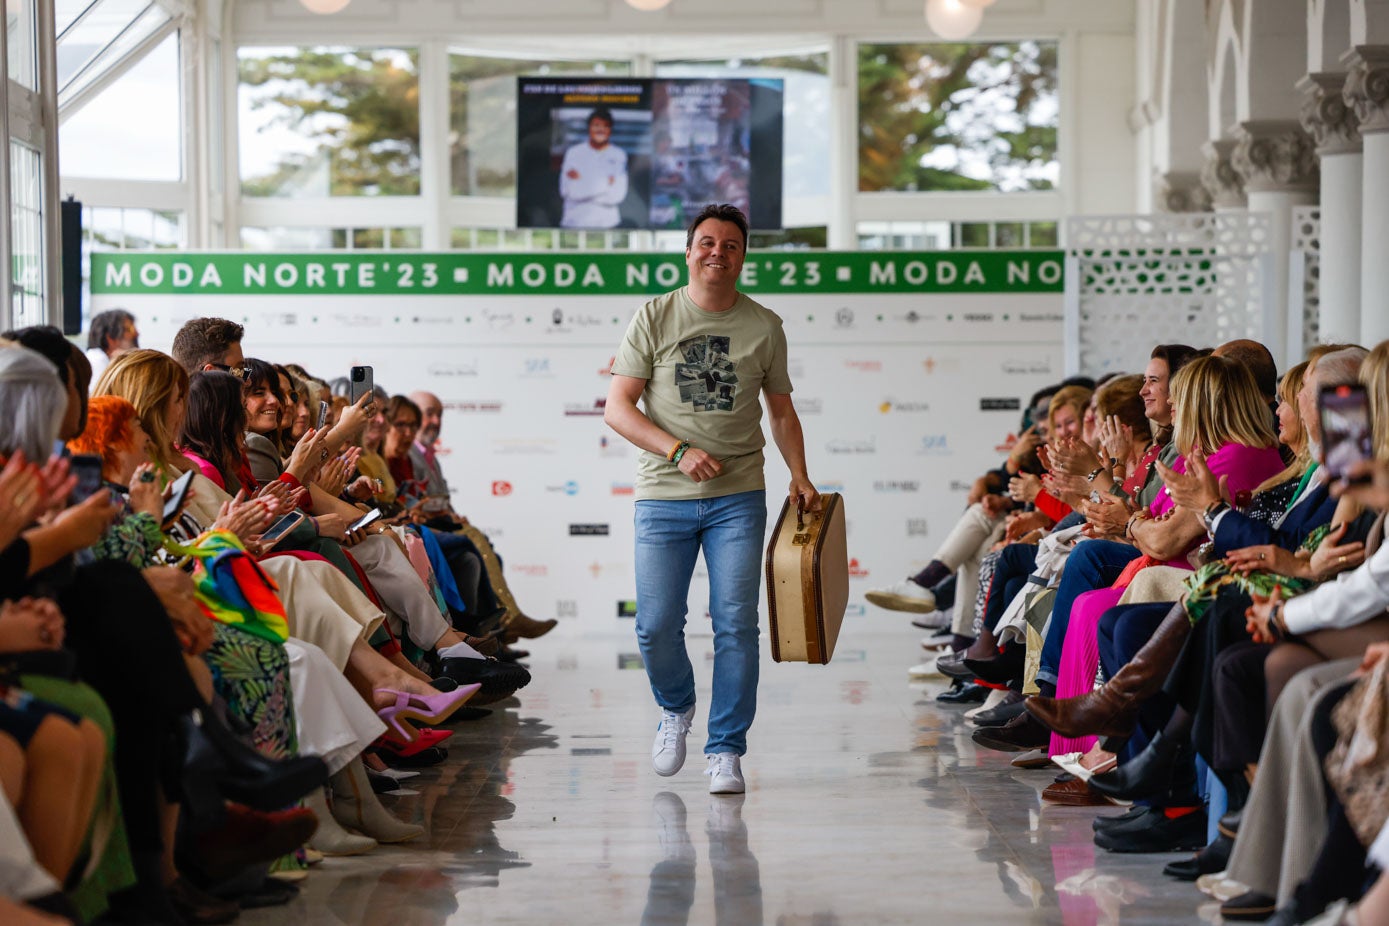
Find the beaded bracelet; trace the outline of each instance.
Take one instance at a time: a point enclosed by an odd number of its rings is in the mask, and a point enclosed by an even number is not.
[[[677,462],[679,458],[678,454],[680,454],[684,448],[688,448],[689,442],[686,440],[678,440],[666,454],[666,459],[671,462]]]
[[[670,461],[678,465],[690,446],[688,441],[682,441],[674,453],[674,454]]]

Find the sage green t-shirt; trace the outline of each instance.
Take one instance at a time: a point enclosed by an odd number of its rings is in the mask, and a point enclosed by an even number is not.
[[[708,312],[698,307],[683,288],[652,299],[635,314],[612,364],[611,373],[648,380],[641,402],[646,415],[664,430],[717,458],[724,467],[720,477],[697,484],[661,455],[643,451],[640,456],[634,496],[639,499],[679,500],[718,497],[764,488],[761,391],[789,395],[793,390],[787,370],[787,347],[780,317],[741,293],[732,308],[723,312]]]

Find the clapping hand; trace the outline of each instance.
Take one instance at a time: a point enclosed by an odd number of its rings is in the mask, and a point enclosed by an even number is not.
[[[1186,460],[1186,473],[1180,473],[1159,461],[1154,462],[1159,474],[1166,486],[1169,496],[1177,506],[1202,515],[1211,505],[1224,499],[1228,505],[1231,501],[1227,476],[1215,477],[1206,464],[1206,459],[1201,448],[1194,448]]]

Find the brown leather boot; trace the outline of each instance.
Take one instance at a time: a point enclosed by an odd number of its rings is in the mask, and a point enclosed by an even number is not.
[[[1160,690],[1191,631],[1190,619],[1179,602],[1172,609],[1151,638],[1127,664],[1098,690],[1077,697],[1058,699],[1037,696],[1029,697],[1025,703],[1026,710],[1049,728],[1062,736],[1077,737],[1090,735],[1124,737],[1132,733],[1141,704]]]
[[[535,639],[544,635],[557,626],[558,621],[554,619],[543,621],[536,620],[522,613],[510,614],[503,624],[509,638],[513,633],[519,638]]]

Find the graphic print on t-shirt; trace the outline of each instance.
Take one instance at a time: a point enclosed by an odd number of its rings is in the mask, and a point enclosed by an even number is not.
[[[676,364],[675,381],[679,389],[681,401],[690,403],[696,411],[717,410],[732,412],[738,379],[735,373],[736,364],[730,359],[730,336],[700,335],[681,340],[679,347],[685,362]]]

